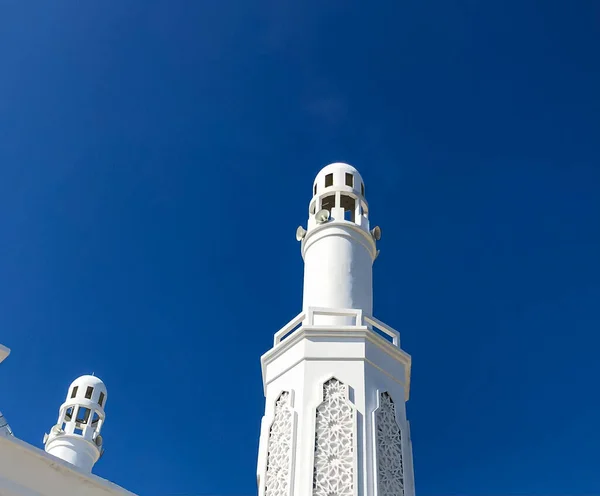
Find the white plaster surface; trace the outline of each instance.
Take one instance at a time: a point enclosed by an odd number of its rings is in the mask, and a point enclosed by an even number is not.
[[[0,496],[7,496],[108,496],[112,495],[131,496],[135,495],[119,486],[94,475],[82,471],[64,461],[13,437],[7,438],[0,437]]]

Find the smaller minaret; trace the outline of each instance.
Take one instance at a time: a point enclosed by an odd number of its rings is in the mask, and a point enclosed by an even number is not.
[[[97,376],[85,375],[77,379],[70,385],[66,400],[60,407],[57,425],[52,427],[51,432],[44,437],[45,451],[87,472],[91,472],[93,466],[102,454],[102,438],[100,432],[105,419],[104,409],[107,397],[107,392],[104,384]]]

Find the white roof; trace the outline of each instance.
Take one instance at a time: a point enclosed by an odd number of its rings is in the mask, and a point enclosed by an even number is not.
[[[0,494],[10,496],[24,495],[53,496],[73,495],[84,496],[134,496],[134,494],[113,483],[92,474],[86,473],[66,462],[14,437],[0,437]]]

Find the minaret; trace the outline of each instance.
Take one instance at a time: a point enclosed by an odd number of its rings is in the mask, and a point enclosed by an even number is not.
[[[376,244],[382,234],[378,227],[371,229],[363,179],[356,169],[346,164],[336,163],[327,166],[319,172],[313,185],[307,228],[298,227],[297,234],[305,264],[302,312],[275,334],[273,348],[262,356],[261,361],[266,404],[261,429],[257,474],[258,496],[414,496],[414,485],[410,433],[405,406],[409,393],[411,359],[400,347],[398,332],[373,317],[372,266],[378,254]]]
[[[92,468],[103,452],[102,444],[103,440],[100,434],[105,418],[104,408],[106,403],[107,393],[104,383],[97,377],[90,375],[86,375],[78,378],[70,385],[65,402],[61,405],[57,423],[44,438],[45,451],[87,472],[91,472]]]

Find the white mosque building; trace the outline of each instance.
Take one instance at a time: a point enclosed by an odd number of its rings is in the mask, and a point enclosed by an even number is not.
[[[400,347],[399,333],[373,316],[372,267],[378,255],[377,242],[382,234],[378,226],[371,229],[363,179],[354,167],[336,162],[322,169],[314,181],[307,225],[296,231],[305,265],[302,311],[274,335],[273,347],[261,357],[264,392],[266,399],[259,444],[257,478],[258,496],[415,496],[410,432],[405,406],[409,396],[411,359]],[[129,495],[134,494],[91,473],[103,450],[102,427],[106,418],[107,389],[98,377],[87,375],[75,380],[68,388],[65,400],[59,408],[57,422],[44,437],[44,451],[18,439],[0,413],[0,496]],[[9,350],[0,344],[0,362],[8,356]]]

